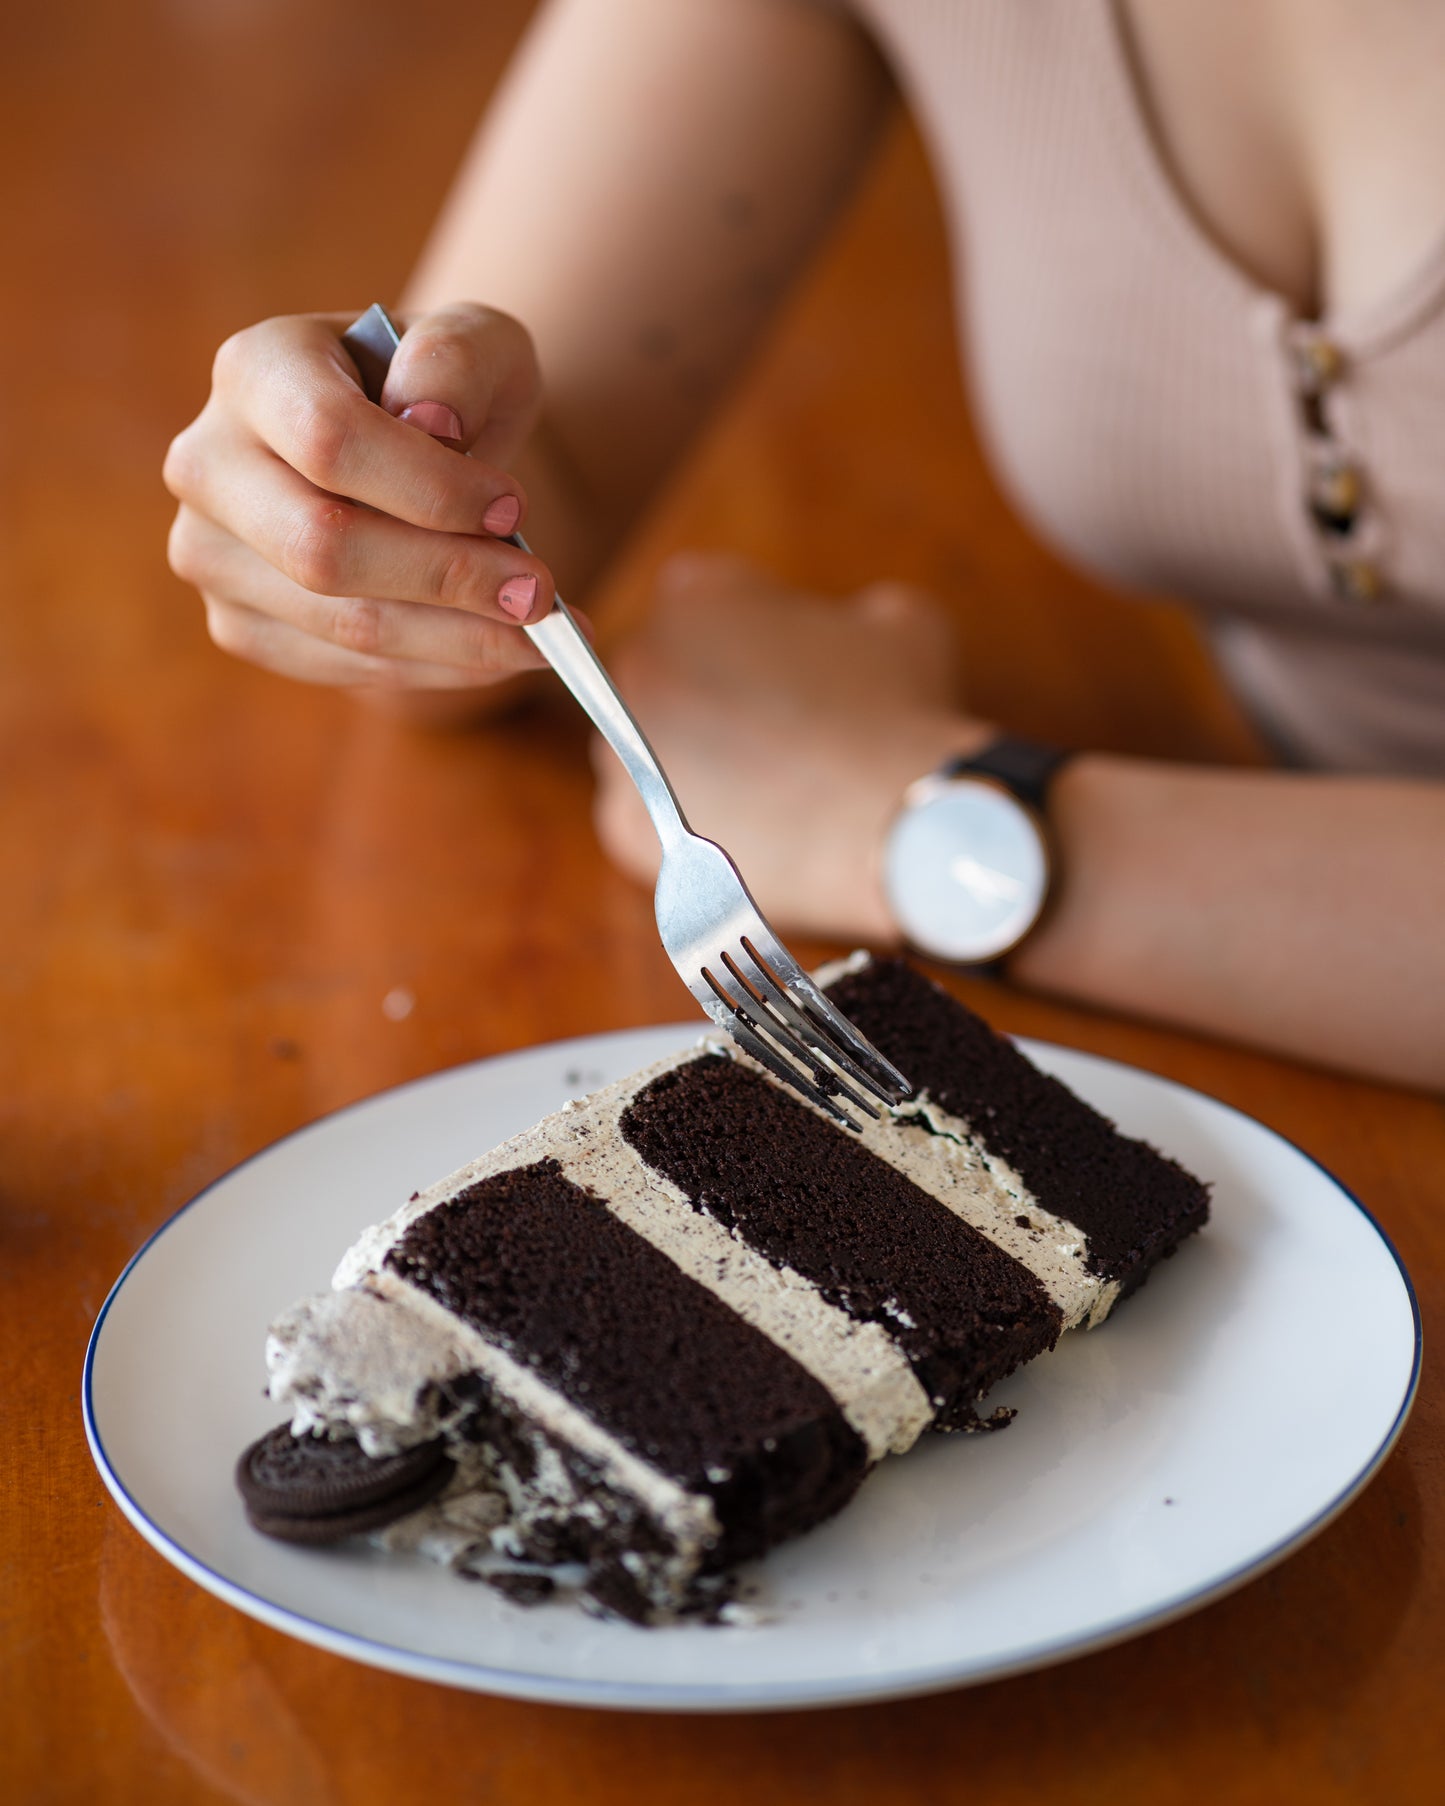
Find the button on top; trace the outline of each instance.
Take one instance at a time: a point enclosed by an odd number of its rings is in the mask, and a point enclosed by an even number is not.
[[[1334,342],[1323,335],[1313,333],[1296,340],[1294,347],[1296,373],[1301,393],[1308,398],[1317,398],[1340,379],[1344,370],[1344,354]]]
[[[1362,485],[1358,469],[1344,457],[1331,456],[1318,464],[1312,472],[1308,498],[1311,510],[1318,525],[1327,533],[1341,537],[1352,531],[1361,505]]]
[[[1331,581],[1336,594],[1344,601],[1364,605],[1372,604],[1382,598],[1384,590],[1383,578],[1377,566],[1366,560],[1333,560],[1330,565]]]

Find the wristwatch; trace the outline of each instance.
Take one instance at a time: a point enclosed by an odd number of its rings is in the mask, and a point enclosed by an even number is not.
[[[910,786],[885,842],[882,877],[889,906],[906,941],[929,958],[998,972],[1001,961],[1024,941],[1043,916],[1057,873],[1047,823],[1047,788],[1070,753],[1019,739],[1000,737],[976,755],[954,759]]]

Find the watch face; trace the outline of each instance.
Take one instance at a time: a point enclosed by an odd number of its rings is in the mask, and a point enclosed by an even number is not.
[[[1048,857],[1043,835],[1031,812],[1005,789],[985,778],[928,782],[918,787],[892,829],[885,853],[884,885],[892,911],[904,935],[924,952],[941,959],[970,964],[991,960],[1010,950],[1037,921],[1048,886]]]

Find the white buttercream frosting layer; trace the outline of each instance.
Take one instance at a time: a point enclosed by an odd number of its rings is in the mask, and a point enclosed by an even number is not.
[[[675,1185],[647,1165],[622,1137],[619,1120],[636,1095],[663,1074],[707,1053],[690,1052],[655,1064],[551,1116],[411,1200],[383,1224],[365,1233],[339,1264],[333,1283],[345,1287],[380,1269],[389,1251],[421,1215],[473,1184],[494,1175],[548,1159],[556,1161],[564,1176],[600,1199],[612,1213],[791,1356],[827,1389],[867,1446],[872,1460],[908,1449],[932,1417],[929,1402],[901,1349],[880,1325],[855,1321],[792,1268],[772,1264],[736,1234],[693,1206]]]

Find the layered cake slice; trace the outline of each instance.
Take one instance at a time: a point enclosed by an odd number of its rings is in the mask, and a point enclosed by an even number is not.
[[[838,1511],[882,1456],[906,1451],[923,1431],[983,1428],[977,1408],[991,1386],[1074,1327],[1095,1324],[1208,1214],[1205,1189],[1165,1156],[1126,1137],[940,989],[903,964],[853,960],[829,976],[829,995],[918,1087],[911,1101],[856,1136],[839,1128],[731,1048],[705,1044],[578,1101],[412,1199],[344,1256],[329,1294],[302,1301],[274,1325],[267,1349],[271,1395],[292,1412],[290,1426],[245,1454],[238,1477],[257,1527],[308,1542],[365,1531],[391,1546],[417,1546],[524,1599],[545,1596],[560,1577],[594,1609],[647,1623],[719,1606],[732,1568]],[[314,1460],[329,1474],[324,1508],[267,1488],[267,1474]],[[358,1486],[371,1482],[353,1523],[332,1479],[337,1443],[354,1443]],[[374,1478],[388,1461],[398,1474],[390,1526]]]

